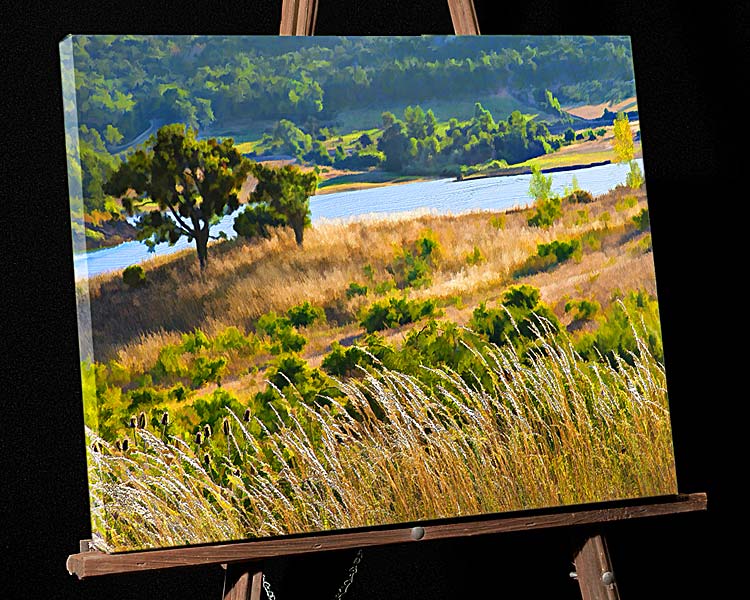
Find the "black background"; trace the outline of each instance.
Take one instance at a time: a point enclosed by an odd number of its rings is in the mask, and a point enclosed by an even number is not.
[[[748,214],[742,164],[732,158],[731,138],[747,137],[746,98],[736,87],[746,77],[747,7],[740,3],[716,3],[689,10],[686,2],[499,2],[476,0],[480,26],[484,34],[620,34],[632,37],[679,479],[681,492],[709,491],[709,513],[667,517],[610,526],[606,529],[622,594],[625,599],[722,597],[718,588],[744,579],[724,561],[720,540],[737,532],[719,528],[719,519],[730,515],[727,499],[731,478],[720,478],[719,472],[730,465],[729,440],[735,425],[729,415],[748,398],[735,369],[729,366],[725,341],[740,332],[732,313],[745,304],[730,291],[744,276],[743,256],[730,250],[731,227]],[[7,298],[0,306],[2,388],[0,425],[2,550],[5,580],[1,598],[220,599],[224,574],[219,567],[124,576],[79,581],[65,572],[65,559],[89,533],[67,189],[58,53],[58,43],[67,33],[151,33],[276,34],[282,2],[153,1],[22,3],[3,11],[3,41],[12,45],[3,51],[0,180],[0,240],[11,247],[2,251],[0,287]],[[552,531],[368,549],[348,597],[365,599],[502,598],[578,598],[576,584],[569,579],[572,531]],[[317,34],[397,34],[452,33],[446,1],[320,0]],[[353,554],[344,552],[270,562],[266,570],[280,600],[331,598],[345,575]],[[726,77],[717,65],[723,61],[736,70]],[[696,257],[704,257],[712,267],[698,267]],[[728,475],[744,478],[746,468]]]

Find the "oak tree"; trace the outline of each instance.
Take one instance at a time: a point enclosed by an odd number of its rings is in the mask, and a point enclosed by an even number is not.
[[[183,236],[195,243],[201,270],[205,269],[208,261],[208,240],[222,237],[210,234],[210,226],[223,216],[239,208],[239,192],[250,171],[250,164],[234,147],[232,138],[219,141],[214,139],[198,140],[195,131],[180,124],[164,125],[150,138],[146,148],[142,148],[131,154],[112,175],[107,183],[107,193],[120,198],[127,212],[132,216],[139,207],[154,205],[153,209],[141,214],[137,221],[138,238],[152,250],[157,243],[166,242],[173,246]]]

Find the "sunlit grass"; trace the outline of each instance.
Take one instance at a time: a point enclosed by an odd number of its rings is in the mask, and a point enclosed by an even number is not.
[[[93,516],[97,531],[103,535],[96,545],[111,551],[306,532],[675,493],[676,485],[664,370],[642,342],[632,364],[585,363],[565,338],[552,344],[547,337],[542,351],[523,362],[511,347],[491,347],[484,355],[491,386],[470,385],[448,371],[435,371],[443,385],[431,391],[413,377],[383,369],[361,380],[338,383],[345,396],[328,407],[299,405],[290,421],[261,441],[248,432],[242,419],[231,414],[230,435],[214,432],[215,443],[225,450],[215,462],[207,463],[198,447],[175,438],[165,441],[146,430],[134,430],[138,445],[122,453],[89,432],[89,442],[99,444],[99,451],[90,451]],[[312,442],[299,420],[316,422],[321,441]],[[225,474],[226,485],[217,483],[219,473]],[[383,412],[377,417],[373,405]]]
[[[371,265],[377,279],[387,277],[386,267],[392,262],[397,249],[412,244],[425,229],[433,231],[443,250],[429,286],[409,292],[416,297],[444,299],[459,293],[474,304],[498,295],[512,280],[512,272],[530,255],[534,254],[539,243],[608,227],[614,236],[612,246],[603,249],[599,258],[584,256],[584,262],[566,265],[565,270],[554,274],[556,285],[542,286],[544,301],[554,305],[565,294],[574,294],[576,284],[583,289],[575,295],[586,295],[592,271],[601,272],[602,281],[623,289],[638,287],[653,279],[650,254],[641,267],[629,271],[628,264],[638,259],[618,247],[617,227],[630,221],[632,214],[645,205],[645,191],[634,193],[638,203],[628,210],[615,210],[615,205],[629,191],[617,190],[588,205],[587,222],[577,225],[572,222],[580,205],[565,205],[563,219],[547,230],[527,226],[525,210],[508,211],[503,229],[491,225],[496,212],[478,212],[459,215],[407,214],[378,217],[350,223],[335,221],[320,223],[307,231],[303,248],[297,247],[289,231],[277,232],[271,239],[254,242],[228,241],[211,246],[208,270],[201,275],[193,249],[169,256],[155,258],[144,265],[149,285],[131,290],[123,285],[119,272],[100,276],[91,281],[91,304],[95,343],[100,360],[118,356],[121,362],[149,364],[162,346],[174,342],[175,332],[188,332],[198,327],[211,336],[231,325],[250,332],[259,316],[270,311],[283,312],[305,300],[327,311],[332,328],[356,321],[362,298],[346,299],[345,292],[350,282],[373,285],[364,275],[365,265]],[[469,266],[465,258],[477,246],[486,260],[481,265]],[[604,275],[616,266],[606,262],[615,259],[620,281]],[[600,303],[608,304],[610,290],[600,286]],[[611,218],[606,224],[601,219],[605,213]]]

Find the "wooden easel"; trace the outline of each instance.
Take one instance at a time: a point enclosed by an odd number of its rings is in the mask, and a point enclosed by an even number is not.
[[[369,531],[356,530],[323,534],[145,551],[122,554],[107,554],[92,549],[88,540],[81,541],[79,553],[68,556],[67,570],[81,579],[106,575],[185,567],[219,565],[227,570],[224,600],[261,600],[263,596],[263,561],[267,559],[313,553],[491,534],[559,528],[580,528],[579,541],[570,554],[576,570],[571,574],[578,582],[583,600],[619,600],[619,593],[602,528],[607,523],[647,517],[671,515],[706,510],[707,494],[697,493],[629,501],[607,503],[599,508],[566,507],[457,519],[447,522],[424,522],[417,525],[406,524]],[[318,0],[283,0],[280,35],[312,35],[315,27]],[[479,35],[479,28],[473,0],[447,0],[455,32],[459,35]]]

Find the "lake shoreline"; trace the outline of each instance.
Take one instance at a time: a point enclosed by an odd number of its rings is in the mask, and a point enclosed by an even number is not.
[[[476,180],[470,179],[458,184],[451,178],[418,181],[410,180],[404,181],[394,176],[382,181],[383,185],[369,186],[363,189],[339,192],[334,188],[329,193],[312,196],[310,200],[310,217],[313,225],[322,220],[381,220],[394,213],[413,213],[417,209],[426,213],[455,214],[487,210],[503,212],[529,203],[528,177],[522,176]],[[131,241],[115,246],[98,250],[74,257],[74,264],[78,266],[81,261],[86,261],[86,267],[80,266],[80,272],[91,278],[102,273],[121,270],[130,265],[150,261],[156,256],[168,255],[193,246],[183,237],[173,246],[159,243],[152,254],[141,242]],[[605,193],[624,181],[628,166],[615,163],[576,169],[563,169],[556,175],[552,186],[554,193],[562,193],[566,187],[572,185],[573,173],[577,173],[578,185],[595,196]],[[232,227],[236,212],[222,218],[211,230],[215,235],[223,233],[232,239],[236,234]],[[345,180],[342,184],[360,186],[369,182]],[[412,184],[395,186],[398,183]]]
[[[521,175],[530,175],[532,172],[530,166],[509,168],[501,171],[483,174],[479,174],[463,177],[459,176],[454,179],[455,182],[476,180],[501,177],[505,177]],[[605,160],[590,163],[562,166],[542,168],[541,173],[553,173],[573,171],[612,164],[612,160]]]
[[[444,179],[444,177],[436,177],[424,176],[411,179],[378,182],[376,181],[369,182],[365,181],[334,184],[317,189],[315,195],[319,196],[333,193],[357,191],[406,184]]]

